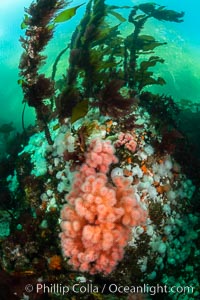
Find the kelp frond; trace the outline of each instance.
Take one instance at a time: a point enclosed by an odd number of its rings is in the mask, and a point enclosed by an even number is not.
[[[63,49],[57,56],[54,63],[51,78],[46,78],[44,74],[39,74],[39,68],[44,64],[46,57],[41,53],[53,35],[56,24],[69,20],[84,3],[61,11],[67,3],[63,0],[36,0],[27,10],[21,27],[26,29],[25,36],[20,39],[24,49],[19,66],[21,78],[19,82],[22,86],[24,94],[24,100],[30,106],[34,107],[39,121],[46,133],[48,140],[52,143],[47,124],[52,112],[52,106],[56,107],[56,112],[61,123],[67,117],[71,117],[71,121],[74,122],[88,113],[88,105],[98,105],[101,113],[115,119],[125,120],[128,114],[134,120],[133,110],[138,101],[137,95],[141,95],[145,87],[155,84],[162,85],[166,83],[162,77],[156,75],[153,69],[159,63],[164,63],[164,59],[155,54],[157,48],[166,44],[155,39],[153,35],[142,33],[148,20],[153,18],[159,21],[182,22],[184,13],[166,9],[165,7],[154,3],[145,3],[133,6],[125,6],[107,5],[104,0],[88,0],[83,17],[72,35],[71,40],[67,45],[64,41]],[[58,62],[63,54],[68,49],[69,53],[68,68],[62,78],[56,82],[58,87],[55,94],[54,81]],[[126,22],[130,27],[131,31],[127,36],[121,28],[121,24]],[[128,18],[117,11],[119,9],[128,10]],[[109,23],[110,14],[115,21],[114,25]],[[53,100],[53,105],[46,104],[46,99]]]

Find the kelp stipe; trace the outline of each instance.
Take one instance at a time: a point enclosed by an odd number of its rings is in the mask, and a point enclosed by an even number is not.
[[[21,25],[21,29],[26,29],[25,34],[25,38],[21,37],[20,41],[25,51],[22,55],[19,66],[21,79],[18,81],[22,87],[24,95],[24,102],[30,106],[34,107],[37,115],[37,119],[42,130],[44,129],[46,138],[47,138],[49,144],[52,144],[52,141],[48,126],[48,121],[50,120],[52,111],[52,103],[44,102],[48,99],[53,102],[55,89],[54,88],[54,83],[52,79],[45,76],[45,74],[39,74],[39,68],[44,64],[46,57],[41,54],[44,49],[53,36],[55,25],[55,23],[62,22],[63,17],[65,21],[69,19],[76,13],[76,9],[80,6],[64,11],[64,17],[57,12],[69,3],[62,0],[39,0],[32,3],[28,9],[25,9],[26,13],[23,21]]]

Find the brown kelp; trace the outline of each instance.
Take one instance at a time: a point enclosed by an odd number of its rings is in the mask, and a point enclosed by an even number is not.
[[[58,10],[69,4],[62,1],[49,1],[41,0],[32,4],[27,11],[21,27],[26,29],[26,38],[21,38],[22,45],[25,50],[21,57],[20,66],[22,79],[20,81],[24,94],[24,101],[36,109],[37,118],[41,126],[45,130],[49,143],[52,143],[47,123],[52,117],[53,103],[55,100],[56,112],[60,121],[67,117],[71,117],[75,110],[76,114],[82,107],[79,103],[93,98],[93,104],[99,106],[102,113],[117,117],[125,115],[133,110],[133,106],[137,101],[136,94],[140,93],[142,89],[148,85],[165,83],[164,79],[160,77],[156,78],[151,68],[158,63],[163,63],[164,59],[154,54],[156,47],[167,44],[157,41],[152,35],[142,34],[142,30],[149,18],[168,21],[181,22],[184,14],[169,10],[164,7],[153,3],[136,5],[132,7],[124,6],[107,5],[104,0],[91,0],[87,3],[84,15],[75,30],[68,44],[55,60],[52,73],[52,78],[46,78],[44,74],[39,74],[39,68],[45,62],[45,57],[41,53],[53,35],[56,23],[63,22],[71,18],[82,4],[62,11],[58,15]],[[55,91],[54,82],[57,63],[68,47],[69,49],[69,65],[62,83],[63,87],[60,93],[55,97]],[[127,36],[121,35],[120,26],[124,21],[133,26],[132,33]],[[119,8],[130,11],[127,19],[117,12]],[[109,21],[109,15],[116,20],[117,24],[111,25]],[[128,89],[125,93],[121,91],[124,87]]]
[[[72,36],[70,47],[69,66],[66,75],[66,81],[64,90],[57,98],[57,104],[58,114],[61,119],[72,114],[72,109],[78,102],[90,97],[94,99],[98,103],[101,110],[108,114],[109,107],[117,111],[117,105],[125,106],[129,105],[129,113],[134,102],[133,98],[138,93],[147,85],[157,84],[161,85],[165,83],[164,79],[160,77],[156,78],[152,70],[150,72],[149,68],[153,67],[158,63],[162,63],[165,61],[161,57],[154,55],[155,49],[159,46],[167,44],[155,40],[154,36],[145,35],[141,32],[149,18],[152,18],[177,22],[181,22],[184,14],[165,9],[165,7],[154,4],[148,5],[143,4],[133,7],[123,6],[122,9],[131,10],[127,20],[115,10],[121,7],[115,6],[108,6],[104,0],[91,1],[87,3],[85,14],[74,32]],[[120,28],[120,24],[126,21],[134,25],[132,33],[123,38]],[[115,101],[117,91],[119,100],[120,89],[124,87],[129,88],[129,97],[121,96],[120,101]],[[108,15],[112,15],[117,20],[118,24],[113,26],[108,22]],[[109,92],[108,98],[112,95],[114,105],[110,104],[110,99],[106,99],[106,91]],[[127,113],[127,107],[124,111],[125,116]],[[117,115],[122,116],[122,112]],[[141,61],[140,56],[143,57]],[[133,101],[127,100],[132,99]]]
[[[39,68],[43,65],[46,57],[40,53],[43,51],[53,35],[55,24],[71,18],[76,12],[77,7],[65,11],[58,15],[58,11],[65,6],[69,4],[69,2],[65,3],[63,0],[39,0],[35,3],[33,2],[28,9],[25,9],[26,13],[23,21],[21,25],[21,29],[26,29],[25,36],[20,38],[21,44],[25,51],[22,54],[19,66],[21,79],[18,81],[22,86],[24,97],[24,102],[30,106],[34,107],[37,115],[37,119],[41,128],[45,130],[45,134],[49,144],[52,144],[50,133],[47,124],[51,115],[51,111],[52,105],[46,103],[45,100],[50,99],[52,100],[54,93],[54,83],[52,79],[45,76],[45,74],[39,74]]]

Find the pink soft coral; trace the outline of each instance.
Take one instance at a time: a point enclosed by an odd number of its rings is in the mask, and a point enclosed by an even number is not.
[[[118,139],[115,143],[115,147],[119,147],[125,145],[123,146],[131,152],[135,152],[136,150],[137,144],[135,140],[134,139],[133,135],[129,133],[126,133],[120,132],[118,138]]]
[[[61,242],[63,254],[70,258],[68,262],[81,271],[86,271],[92,274],[99,272],[106,274],[110,273],[115,267],[118,262],[123,258],[124,248],[130,239],[131,227],[138,225],[144,222],[146,218],[146,213],[140,206],[135,199],[133,190],[128,179],[121,176],[113,177],[114,185],[108,183],[107,173],[111,163],[116,163],[117,159],[114,153],[114,149],[109,141],[103,141],[99,139],[92,140],[86,155],[86,161],[81,167],[79,173],[76,175],[72,189],[67,198],[68,203],[63,208],[61,212],[61,217],[62,221],[61,226],[62,230],[61,237]]]

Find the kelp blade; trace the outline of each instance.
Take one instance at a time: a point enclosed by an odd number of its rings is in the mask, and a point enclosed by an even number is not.
[[[64,22],[70,19],[75,15],[78,8],[85,4],[86,3],[83,3],[79,5],[65,10],[58,14],[54,20],[54,23],[59,23]]]

